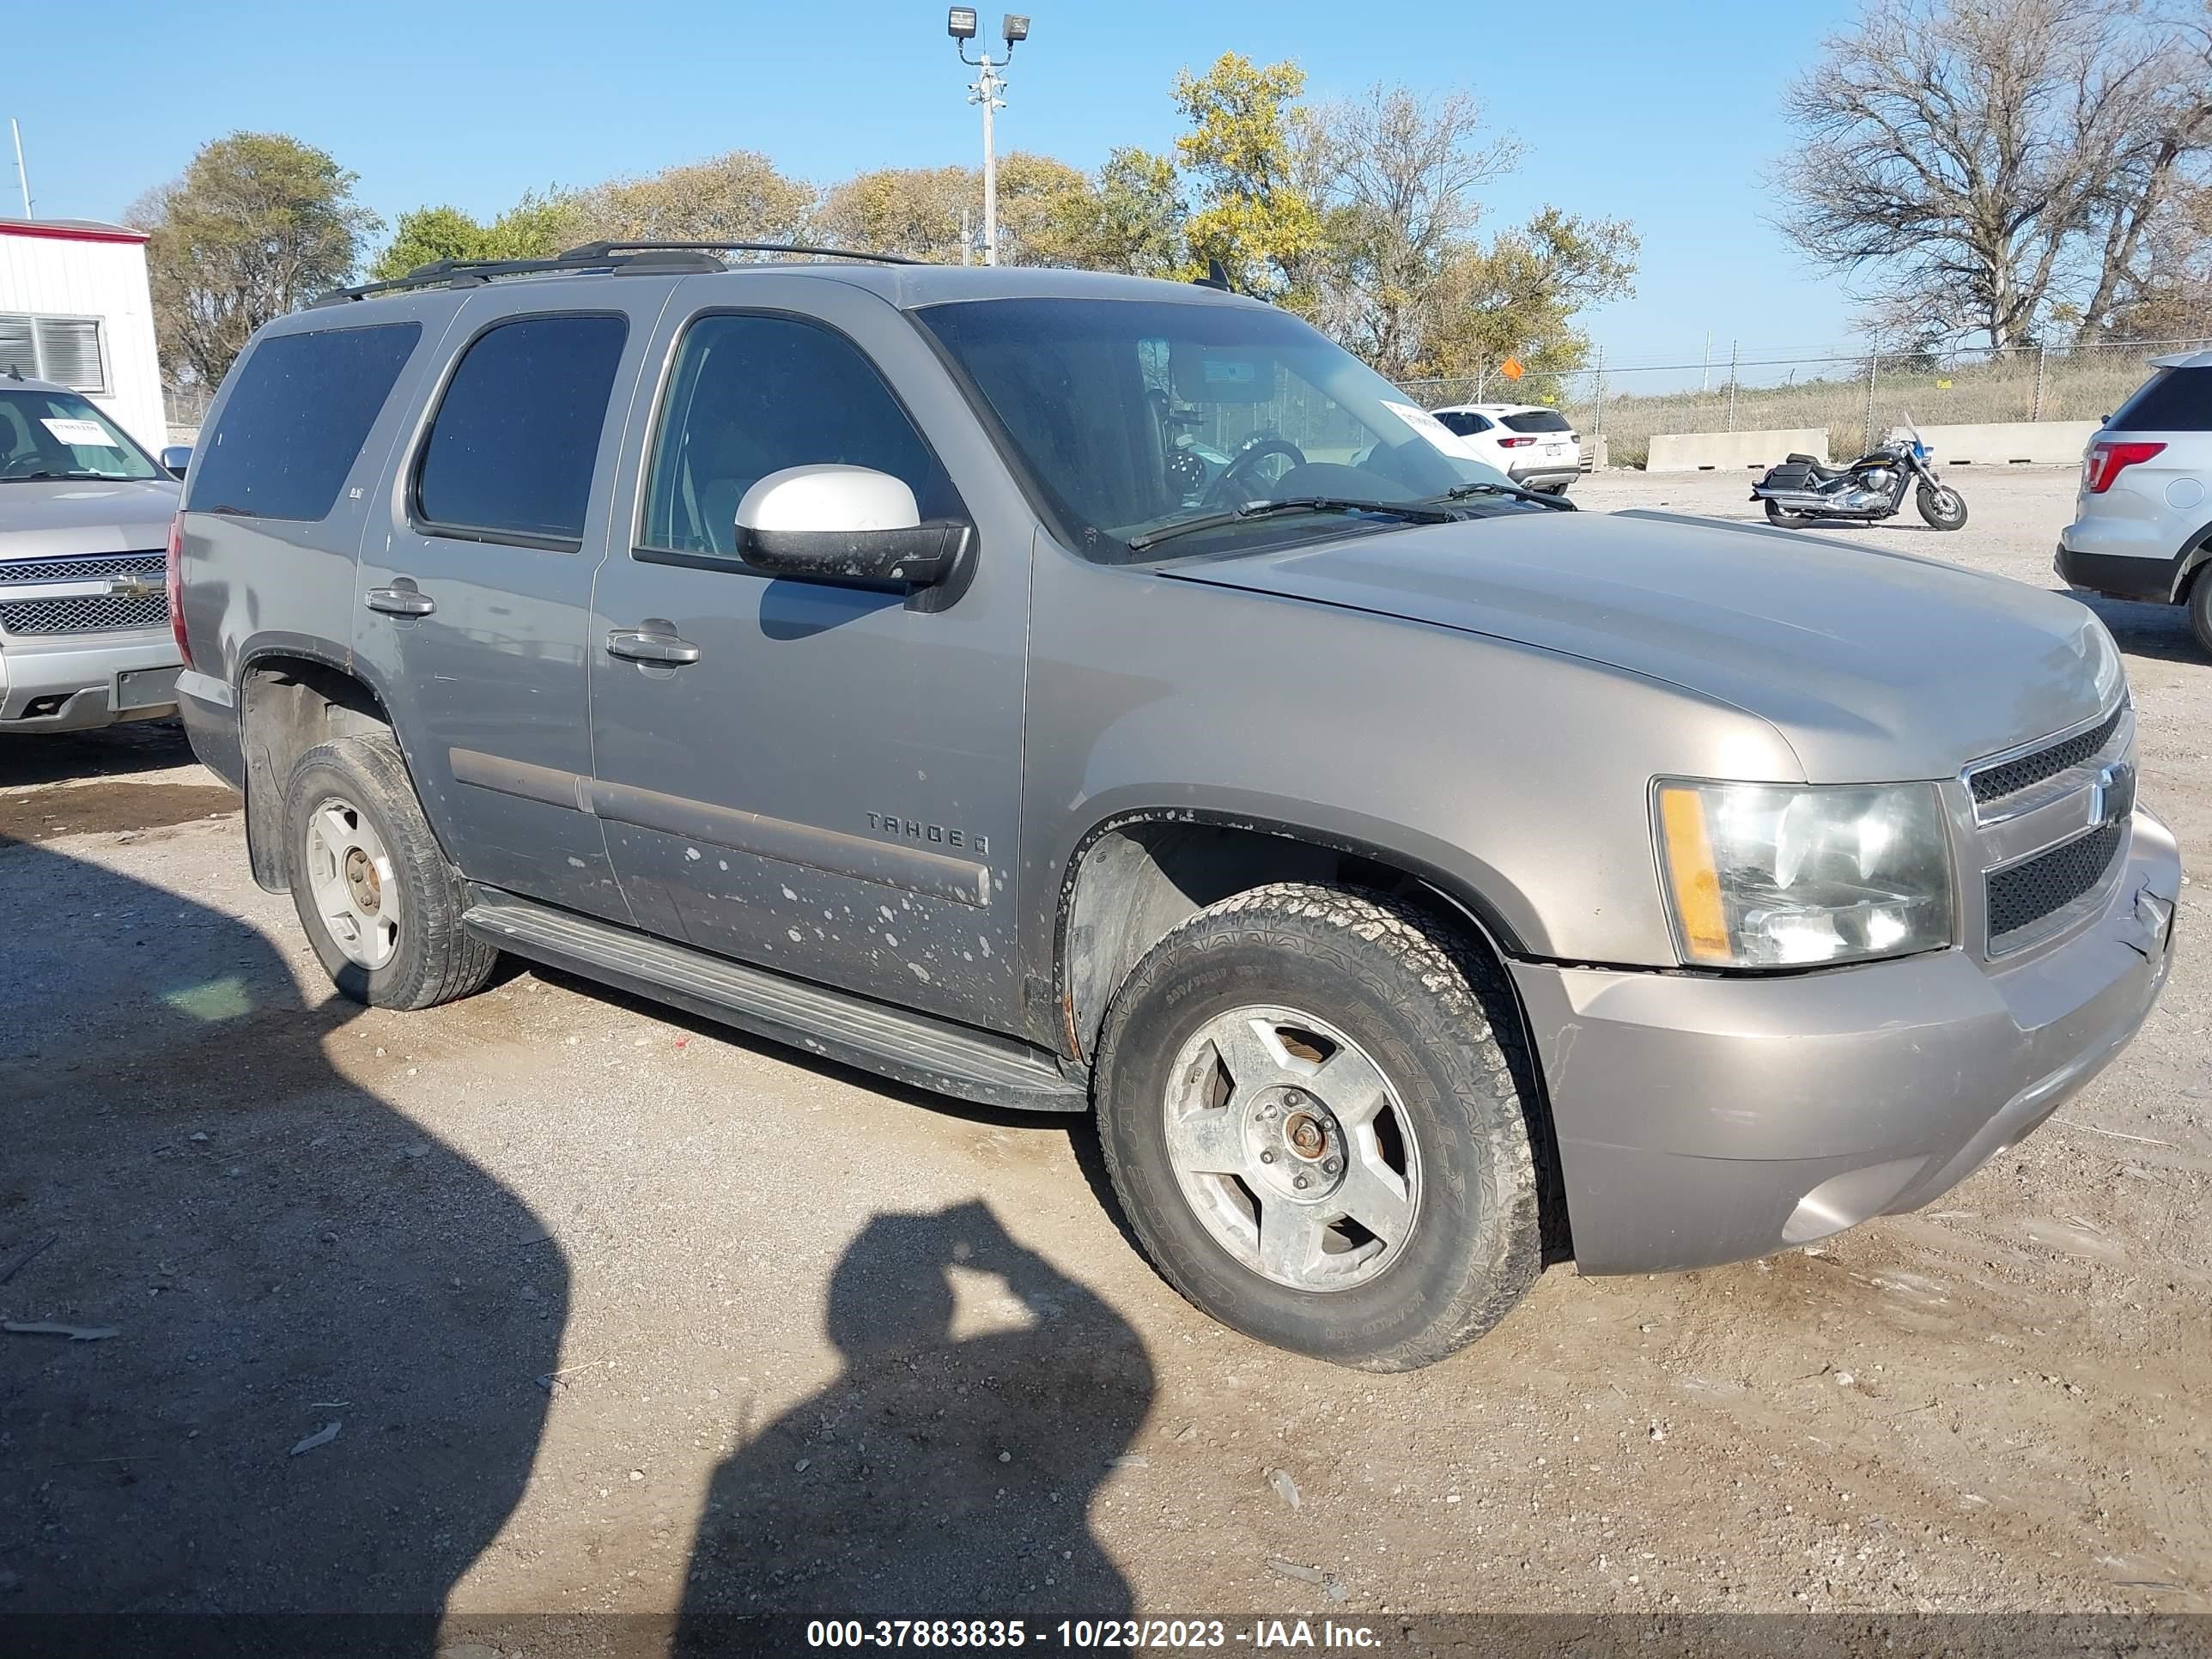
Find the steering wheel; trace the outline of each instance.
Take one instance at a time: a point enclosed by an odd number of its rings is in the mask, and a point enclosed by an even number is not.
[[[1231,493],[1249,484],[1249,476],[1260,461],[1272,455],[1288,456],[1292,466],[1304,465],[1307,458],[1298,447],[1280,437],[1273,436],[1259,439],[1243,450],[1223,471],[1206,494],[1207,505],[1219,505],[1254,497]]]
[[[21,472],[26,473],[49,469],[54,465],[33,451],[0,463],[0,478],[11,477]]]

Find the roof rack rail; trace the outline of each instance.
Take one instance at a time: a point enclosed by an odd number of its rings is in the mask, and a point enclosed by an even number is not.
[[[558,257],[562,259],[604,258],[614,253],[665,252],[738,252],[778,253],[851,259],[881,264],[911,265],[930,263],[908,256],[823,246],[757,241],[689,240],[598,240],[567,251]]]
[[[549,258],[531,259],[443,258],[411,270],[399,277],[334,289],[309,302],[309,308],[349,302],[384,294],[442,286],[476,286],[499,276],[587,270],[632,274],[711,273],[730,268],[713,253],[728,252],[768,252],[854,259],[897,264],[927,263],[903,256],[805,245],[743,241],[639,240],[590,242]]]

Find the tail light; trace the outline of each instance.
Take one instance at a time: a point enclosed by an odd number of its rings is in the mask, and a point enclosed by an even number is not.
[[[189,669],[192,665],[186,632],[182,600],[181,566],[182,544],[181,513],[173,518],[167,552],[166,569],[167,606],[172,634],[183,665]]]
[[[2167,447],[2161,441],[2099,441],[2093,446],[2085,461],[2082,480],[2085,493],[2094,495],[2106,493],[2124,469],[2152,459]]]
[[[1532,445],[1536,441],[1531,436],[1508,436],[1500,438],[1497,441],[1500,447],[1513,448]]]

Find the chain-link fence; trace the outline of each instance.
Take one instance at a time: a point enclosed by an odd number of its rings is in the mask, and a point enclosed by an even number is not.
[[[180,387],[165,385],[163,391],[166,423],[170,429],[173,441],[180,432],[195,432],[203,423],[213,395],[211,388],[196,386]]]
[[[1547,374],[1525,374],[1517,383],[1498,373],[1405,383],[1405,389],[1431,408],[1466,402],[1545,404],[1558,407],[1573,422],[1586,445],[1613,465],[1643,465],[1652,434],[1825,428],[1832,457],[1859,455],[1908,414],[1919,424],[2096,419],[2112,411],[2148,377],[2152,357],[2203,348],[2212,341],[2197,339],[1847,356],[1731,352],[1718,361],[1607,363],[1601,356],[1587,369]]]

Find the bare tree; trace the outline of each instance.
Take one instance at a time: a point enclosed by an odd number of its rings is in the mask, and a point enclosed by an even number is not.
[[[1405,376],[1419,362],[1439,323],[1437,303],[1447,289],[1437,279],[1462,249],[1480,214],[1480,189],[1516,167],[1523,149],[1516,137],[1486,133],[1479,100],[1463,91],[1427,100],[1404,86],[1374,86],[1356,100],[1324,106],[1306,115],[1297,166],[1314,198],[1326,204],[1325,269],[1319,289],[1323,326],[1387,375]]]
[[[2103,222],[2097,283],[2079,314],[2081,335],[2109,330],[2122,309],[2147,300],[2164,274],[2202,251],[2203,183],[2194,175],[2212,142],[2212,0],[2178,29],[2156,82],[2157,90],[2136,126],[2110,190],[2097,207]],[[2188,246],[2192,228],[2200,247]]]
[[[1851,275],[1886,315],[1918,314],[1928,342],[1979,332],[1998,348],[2027,341],[2070,298],[2109,307],[2108,270],[2124,269],[2183,160],[2197,155],[2206,132],[2185,119],[2191,58],[2177,45],[2179,19],[2159,0],[1877,0],[1850,29],[1828,40],[1820,59],[1786,92],[1784,110],[1806,141],[1774,180],[1788,205],[1781,227],[1816,264]],[[2178,145],[2169,166],[2158,166],[2162,135]]]

